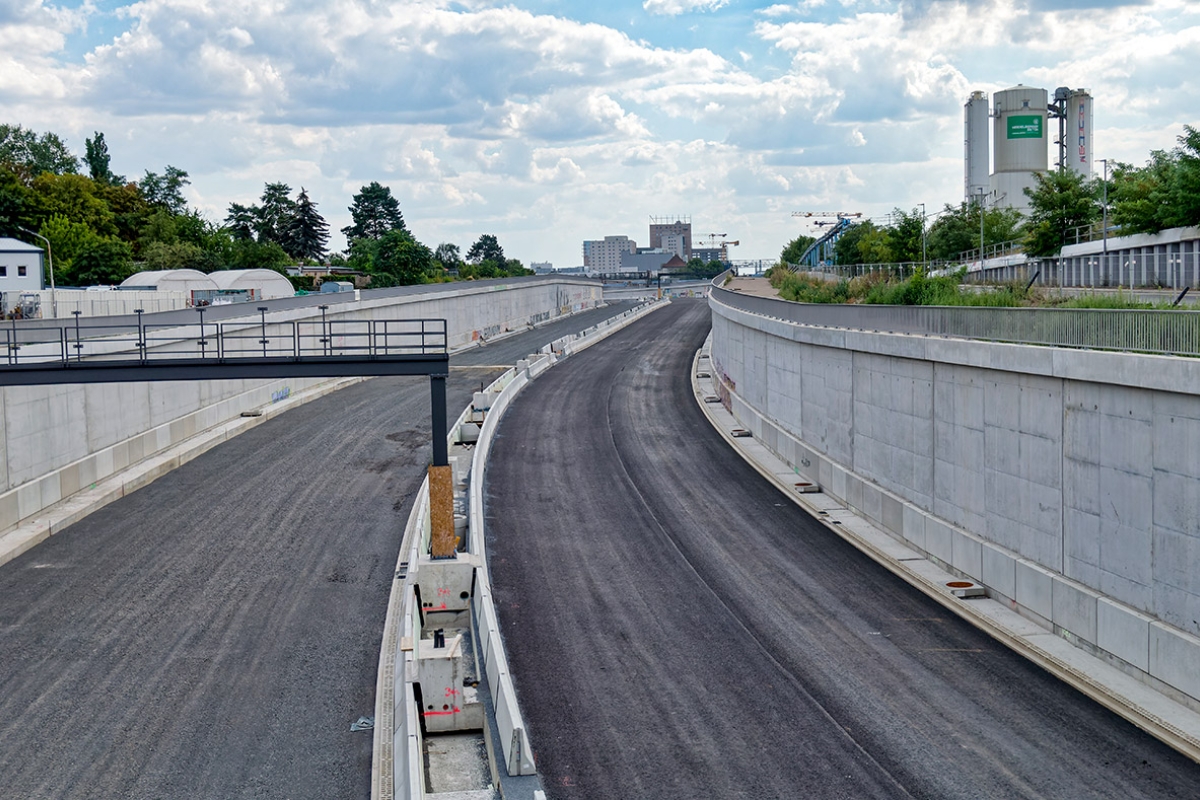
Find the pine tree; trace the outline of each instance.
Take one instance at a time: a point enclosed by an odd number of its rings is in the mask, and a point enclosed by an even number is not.
[[[291,189],[286,183],[267,183],[261,198],[261,205],[252,208],[256,219],[255,228],[259,242],[270,242],[283,243],[283,237],[289,221],[295,212],[296,203],[289,197]]]
[[[378,240],[391,230],[407,230],[397,200],[392,196],[390,188],[383,186],[377,182],[371,182],[353,196],[353,204],[349,208],[354,224],[342,229],[348,241],[364,238]]]
[[[320,260],[324,257],[326,244],[329,238],[328,225],[322,216],[317,212],[315,203],[311,201],[303,186],[294,205],[294,209],[283,232],[282,244],[285,251],[294,258]]]

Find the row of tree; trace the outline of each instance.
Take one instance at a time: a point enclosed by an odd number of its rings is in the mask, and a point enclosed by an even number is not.
[[[374,288],[457,278],[506,277],[530,273],[518,260],[506,258],[494,234],[483,234],[462,258],[457,244],[443,243],[433,250],[418,241],[407,228],[392,190],[376,182],[363,186],[349,207],[353,224],[342,229],[349,243],[345,253],[328,253],[329,226],[303,186],[297,194],[285,183],[267,183],[257,204],[230,203],[225,220],[215,224],[187,204],[183,191],[190,182],[187,171],[168,165],[160,174],[147,170],[141,179],[132,181],[111,172],[109,151],[102,132],[86,140],[84,158],[77,158],[56,133],[40,134],[17,125],[0,125],[0,235],[33,241],[32,232],[51,242],[56,280],[61,285],[116,284],[135,271],[188,268],[209,272],[225,269],[271,268],[282,272],[286,266],[298,264],[344,266],[369,274]]]
[[[1157,232],[1167,228],[1200,225],[1200,130],[1185,125],[1174,149],[1153,151],[1145,167],[1116,162],[1106,183],[1102,176],[1087,179],[1069,170],[1036,174],[1034,188],[1026,190],[1031,210],[1026,217],[1012,208],[983,208],[977,203],[947,204],[926,229],[920,211],[895,209],[887,223],[862,222],[848,229],[834,244],[836,263],[845,265],[955,260],[983,245],[985,249],[1008,242],[1021,243],[1031,256],[1049,256],[1058,253],[1063,245],[1075,241],[1077,231],[1101,228],[1107,201],[1109,235]],[[779,256],[784,263],[798,263],[815,238],[802,235],[787,244]]]

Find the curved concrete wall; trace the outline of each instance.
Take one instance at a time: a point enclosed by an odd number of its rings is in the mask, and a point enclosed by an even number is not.
[[[273,381],[212,381],[17,387],[0,387],[0,533],[84,488],[193,435],[281,397],[326,382],[316,379]],[[372,298],[370,292],[361,300],[332,307],[329,320],[348,320],[412,318],[446,318],[451,347],[458,347],[600,304],[603,292],[600,283],[576,280],[517,279],[502,285],[447,284],[444,291],[413,295]],[[321,315],[315,305],[274,311],[267,315],[268,323],[289,321]]]
[[[944,565],[983,584],[1017,610],[1196,707],[1200,705],[1200,471],[1200,364],[1192,359],[1034,347],[805,326],[738,310],[719,302],[723,290],[714,290],[712,356],[730,410],[771,449],[828,492]]]

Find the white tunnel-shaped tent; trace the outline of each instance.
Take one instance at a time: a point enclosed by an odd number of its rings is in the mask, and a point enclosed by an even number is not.
[[[179,291],[187,293],[197,290],[215,291],[219,287],[209,276],[196,270],[188,269],[145,271],[136,273],[122,282],[121,287],[144,288],[160,291]]]
[[[218,288],[223,290],[238,289],[252,290],[252,299],[257,300],[266,300],[287,297],[292,297],[295,293],[292,284],[287,277],[273,270],[259,268],[243,270],[223,270],[210,273],[207,277],[213,280]]]

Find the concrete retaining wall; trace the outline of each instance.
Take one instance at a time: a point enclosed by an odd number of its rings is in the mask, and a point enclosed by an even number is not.
[[[212,381],[48,386],[0,388],[0,533],[73,493],[200,432],[323,381],[290,379],[277,381]],[[514,282],[510,285],[479,287],[449,283],[445,291],[419,295],[363,300],[333,306],[330,320],[446,318],[451,347],[463,346],[600,304],[602,295],[598,283],[567,280],[552,282]],[[268,324],[317,317],[321,312],[312,306],[269,313]]]
[[[1200,430],[1200,365],[1193,359],[1055,349],[803,326],[722,306],[714,291],[712,356],[730,411],[771,449],[828,492],[943,565],[989,587],[993,596],[1189,704],[1200,709]]]

